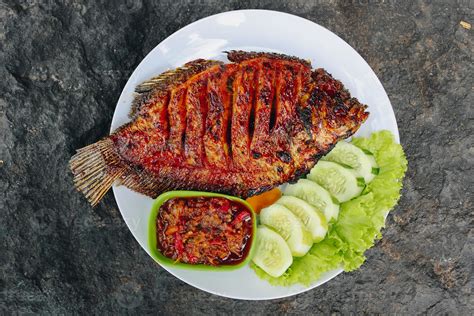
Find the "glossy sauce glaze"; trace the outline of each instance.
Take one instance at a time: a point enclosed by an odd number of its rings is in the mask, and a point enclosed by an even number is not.
[[[179,262],[193,264],[202,264],[215,266],[240,264],[247,257],[252,239],[252,213],[244,204],[221,197],[177,197],[168,200],[160,208],[156,221],[158,250],[165,256]]]

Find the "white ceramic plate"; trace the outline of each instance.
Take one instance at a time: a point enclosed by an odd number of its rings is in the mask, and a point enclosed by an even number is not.
[[[244,10],[227,12],[208,17],[188,25],[165,39],[148,54],[132,74],[125,87],[117,104],[112,123],[111,131],[130,120],[128,116],[135,86],[144,81],[168,69],[178,67],[191,60],[200,58],[226,60],[223,51],[235,49],[258,51],[268,51],[288,54],[311,60],[314,68],[323,67],[336,78],[342,81],[349,91],[362,102],[369,105],[370,117],[360,129],[357,135],[367,135],[376,130],[389,129],[398,138],[398,130],[391,104],[383,87],[370,67],[355,50],[335,34],[313,22],[299,17],[274,11],[256,10]],[[254,300],[273,299],[289,296],[309,290],[323,284],[343,271],[335,270],[325,274],[319,281],[307,286],[275,287],[257,277],[249,267],[229,272],[215,272],[193,271],[164,267],[173,275],[191,285],[208,292],[231,298]],[[113,186],[113,192],[122,215],[133,235],[145,251],[150,252],[147,243],[147,225],[152,199],[134,192],[122,186]]]

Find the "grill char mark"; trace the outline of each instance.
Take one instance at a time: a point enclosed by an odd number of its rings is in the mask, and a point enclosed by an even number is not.
[[[212,74],[208,81],[207,94],[209,109],[208,115],[206,119],[206,128],[204,138],[204,144],[208,163],[212,166],[225,167],[229,156],[228,147],[226,141],[232,94],[227,88],[227,83],[229,76],[231,76],[234,70],[234,67],[221,67],[216,73]]]
[[[223,130],[223,150],[228,160],[228,165],[232,159],[231,136],[232,111],[233,101],[233,93],[232,86],[237,66],[233,65],[229,65],[226,69],[226,73],[223,79],[222,79],[220,91],[225,96],[224,103],[223,124],[222,122]]]
[[[262,66],[256,87],[255,106],[255,118],[253,138],[251,144],[251,151],[254,158],[258,158],[263,155],[269,155],[271,152],[271,146],[269,138],[270,130],[270,121],[272,108],[275,92],[274,86],[275,82],[275,70],[271,63],[263,61]]]
[[[292,142],[295,132],[298,128],[298,120],[296,116],[295,117],[299,94],[298,67],[292,64],[286,63],[282,63],[280,67],[281,75],[276,89],[277,93],[276,102],[277,107],[277,112],[275,125],[271,133],[274,144],[275,151],[273,167],[277,174],[292,174],[296,168],[300,163],[298,159],[299,155],[295,155],[297,150]]]
[[[250,157],[249,152],[249,121],[252,104],[253,92],[254,87],[253,86],[255,73],[255,69],[249,65],[241,66],[241,70],[237,74],[233,84],[234,96],[233,103],[232,124],[231,128],[232,140],[231,138],[233,160],[238,169],[245,166],[247,161]]]
[[[248,128],[249,140],[248,144],[249,148],[249,151],[251,151],[251,145],[253,141],[255,126],[256,105],[257,99],[257,89],[259,84],[261,73],[261,64],[256,62],[255,66],[255,70],[254,74],[252,90],[251,95],[251,107],[249,117],[249,124]]]
[[[302,102],[302,98],[304,94],[304,87],[305,81],[304,77],[305,73],[304,70],[300,67],[295,70],[295,100],[293,103],[293,109],[292,114],[294,123],[290,132],[290,136],[292,141],[292,149],[294,146],[293,141],[297,139],[294,138],[305,129],[305,124],[303,120],[302,121],[301,110],[303,109]]]
[[[168,137],[169,127],[168,115],[167,111],[170,98],[170,94],[166,92],[156,103],[150,110],[150,112],[142,116],[145,117],[150,114],[152,127],[151,128],[155,130],[155,133],[149,136],[153,137],[153,136],[158,138],[157,141],[159,142],[160,146],[164,146]]]
[[[236,93],[234,89],[234,85],[237,80],[240,80],[238,76],[238,70],[232,74],[227,80],[226,84],[227,90],[230,93],[228,106],[226,109],[227,113],[226,118],[226,132],[225,130],[226,139],[225,144],[227,154],[228,152],[229,165],[233,166],[233,159],[232,136],[232,128],[234,105],[236,97]]]
[[[184,150],[187,164],[191,166],[201,166],[205,164],[205,159],[203,141],[205,126],[207,103],[206,93],[207,89],[207,76],[205,75],[199,77],[189,86],[186,98],[186,125],[184,146]]]
[[[273,87],[273,91],[274,91],[272,99],[270,115],[269,126],[269,132],[271,133],[275,127],[278,114],[278,106],[279,108],[278,99],[278,95],[280,92],[281,78],[281,74],[280,67],[277,66],[279,65],[275,65],[275,77]]]
[[[275,125],[275,129],[281,128],[287,130],[291,127],[291,124],[287,124],[293,120],[293,114],[295,109],[297,90],[296,92],[297,84],[295,74],[295,69],[289,65],[283,64],[281,71],[281,79],[279,83],[277,98],[277,113]]]
[[[294,173],[296,178],[308,171],[314,163],[313,154],[314,147],[310,145],[316,143],[312,133],[312,112],[313,108],[308,104],[308,80],[310,71],[304,68],[300,68],[296,77],[297,93],[297,102],[295,106],[294,121],[293,128],[291,132],[291,156],[294,157]]]
[[[183,141],[186,125],[186,109],[185,102],[187,93],[187,89],[184,87],[180,87],[180,88],[173,90],[168,108],[170,127],[170,134],[168,142],[168,146],[171,151],[177,156],[182,155],[183,151]]]

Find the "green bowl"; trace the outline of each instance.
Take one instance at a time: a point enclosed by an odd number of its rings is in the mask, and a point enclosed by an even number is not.
[[[152,206],[151,213],[149,218],[148,233],[148,244],[151,254],[155,261],[165,266],[172,267],[177,267],[192,270],[223,271],[235,270],[248,264],[252,257],[254,249],[256,233],[257,222],[255,213],[252,207],[245,201],[239,198],[232,196],[216,193],[193,191],[171,191],[162,194],[156,198]],[[252,221],[252,232],[250,248],[246,257],[240,264],[230,265],[212,266],[201,264],[190,264],[178,262],[163,255],[157,248],[156,225],[156,219],[161,206],[164,203],[171,198],[180,197],[200,197],[198,196],[209,197],[223,197],[242,204],[251,211]]]

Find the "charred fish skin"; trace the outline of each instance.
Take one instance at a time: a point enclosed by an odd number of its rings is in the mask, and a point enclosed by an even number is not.
[[[166,72],[138,86],[136,90],[137,94],[132,106],[131,121],[103,140],[79,150],[71,159],[70,164],[77,189],[83,193],[92,205],[96,205],[115,181],[135,191],[153,197],[171,189],[182,189],[220,192],[245,198],[263,192],[288,181],[294,181],[308,173],[320,157],[330,150],[337,142],[355,133],[368,116],[365,106],[352,97],[342,84],[322,69],[312,70],[309,62],[298,58],[279,54],[236,51],[230,51],[227,58],[234,63],[224,64],[218,61],[198,60],[188,63],[181,68]]]

